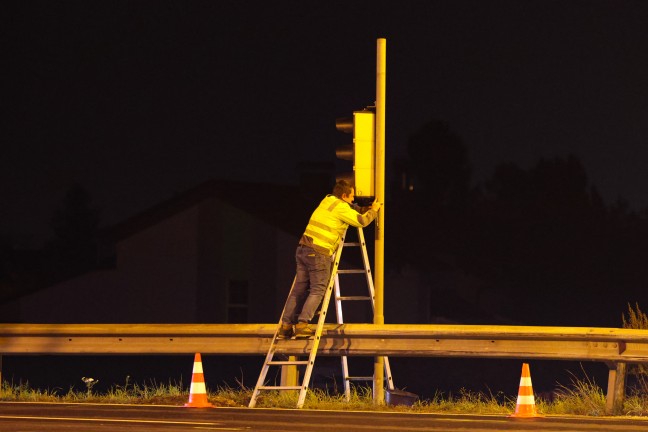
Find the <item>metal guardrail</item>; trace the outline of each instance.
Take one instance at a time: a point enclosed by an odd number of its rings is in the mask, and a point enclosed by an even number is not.
[[[600,361],[609,365],[607,400],[608,413],[614,412],[625,396],[626,363],[648,363],[648,330],[609,328],[453,325],[356,324],[326,324],[318,352],[322,355],[428,357],[465,357]],[[129,355],[134,354],[191,354],[196,353],[226,355],[265,355],[277,324],[0,324],[0,355],[81,354]],[[280,343],[277,352],[288,355],[302,355],[308,352],[311,342],[307,340],[285,340]]]

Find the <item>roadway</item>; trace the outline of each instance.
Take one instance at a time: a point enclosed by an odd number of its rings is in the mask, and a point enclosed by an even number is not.
[[[609,432],[645,432],[648,428],[648,419],[565,417],[547,417],[521,420],[499,415],[459,415],[382,412],[322,411],[279,409],[220,408],[187,408],[175,406],[107,405],[57,403],[30,403],[0,402],[0,432],[68,432],[72,431],[115,432],[127,431],[134,432],[164,431],[169,432],[192,431],[247,431],[270,432],[280,431],[321,432],[349,431],[354,432],[382,431],[389,432],[413,431],[474,432],[497,431],[521,432],[525,431],[570,432],[604,431]]]

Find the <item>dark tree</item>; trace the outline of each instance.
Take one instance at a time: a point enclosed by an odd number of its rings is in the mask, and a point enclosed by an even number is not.
[[[460,227],[471,196],[470,184],[471,172],[466,149],[458,135],[452,131],[445,121],[431,120],[422,126],[408,141],[408,160],[397,161],[396,172],[397,180],[393,183],[391,192],[393,205],[389,208],[391,224],[388,233],[390,244],[391,262],[397,265],[407,263],[426,268],[460,246],[463,231]]]
[[[97,229],[99,221],[99,211],[91,206],[91,198],[87,190],[79,185],[74,185],[67,192],[61,204],[55,213],[51,221],[51,226],[56,236],[49,246],[49,250],[52,255],[52,272],[60,277],[66,277],[92,268],[96,262],[97,253],[96,249],[97,237]]]
[[[414,187],[413,191],[418,200],[437,209],[455,210],[465,206],[470,195],[471,171],[466,149],[459,136],[452,131],[447,123],[439,120],[432,120],[427,123],[408,140],[408,147],[409,164],[414,182]]]
[[[14,291],[11,267],[11,258],[13,254],[13,248],[10,240],[8,237],[0,235],[0,301],[12,295]]]
[[[562,325],[614,325],[624,304],[634,300],[632,284],[643,278],[629,251],[639,249],[642,243],[635,240],[639,235],[644,240],[639,219],[630,216],[623,208],[606,207],[596,189],[590,185],[584,167],[575,156],[540,161],[527,171],[512,164],[501,164],[485,186],[485,197],[477,211],[473,212],[476,227],[466,250],[466,266],[474,273],[502,292],[508,303],[506,314],[522,322],[533,324]],[[631,228],[623,227],[633,220]]]
[[[387,257],[390,267],[398,268],[406,264],[415,266],[427,281],[431,302],[440,304],[445,317],[452,308],[471,310],[467,315],[450,317],[461,322],[487,308],[485,317],[500,318],[531,325],[564,325],[619,326],[621,314],[629,303],[648,304],[648,210],[635,214],[623,199],[607,206],[589,179],[582,163],[573,155],[540,160],[527,170],[509,162],[498,165],[490,179],[478,188],[471,189],[470,168],[465,147],[458,136],[444,122],[433,120],[426,124],[408,140],[408,159],[397,161],[390,202]],[[432,315],[437,313],[430,304]]]

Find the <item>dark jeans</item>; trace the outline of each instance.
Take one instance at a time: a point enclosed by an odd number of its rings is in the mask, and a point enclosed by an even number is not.
[[[323,255],[308,247],[300,245],[297,249],[296,254],[296,264],[297,270],[294,285],[290,294],[287,300],[283,318],[283,322],[287,323],[308,322],[312,319],[321,302],[327,288],[330,277],[331,269],[331,258],[327,256]]]

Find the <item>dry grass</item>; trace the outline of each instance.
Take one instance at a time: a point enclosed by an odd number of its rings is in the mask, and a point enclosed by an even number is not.
[[[547,403],[543,408],[543,412],[550,414],[564,414],[594,416],[600,416],[605,415],[606,397],[601,388],[590,378],[586,376],[582,379],[573,376],[570,388],[561,384],[555,398],[551,403]]]
[[[304,409],[326,410],[400,411],[407,412],[507,415],[513,413],[516,407],[516,398],[498,394],[475,392],[463,389],[457,394],[436,393],[431,399],[418,401],[411,406],[374,405],[371,387],[353,387],[349,402],[341,394],[332,394],[316,389],[309,391],[304,404]],[[167,383],[131,384],[127,378],[124,385],[115,385],[103,394],[95,393],[90,388],[86,391],[63,390],[59,389],[49,390],[32,389],[28,383],[10,384],[5,381],[0,389],[0,401],[102,403],[124,404],[183,405],[188,401],[189,395],[182,383]],[[536,397],[536,410],[542,414],[598,416],[604,415],[606,399],[602,388],[589,378],[578,378],[574,376],[569,386],[560,385],[560,390],[551,402]],[[238,388],[222,387],[208,393],[208,401],[219,407],[247,407],[253,390],[242,386]],[[297,391],[263,391],[257,399],[257,407],[292,408],[296,406],[298,395]],[[641,388],[633,388],[625,401],[622,413],[629,416],[648,416],[648,394]]]
[[[628,369],[629,376],[634,379],[634,384],[631,388],[624,404],[624,412],[626,415],[643,416],[648,416],[648,364],[636,364],[630,366]],[[635,304],[634,308],[628,303],[628,316],[622,316],[623,326],[624,328],[648,330],[648,315],[640,310],[639,304]]]

